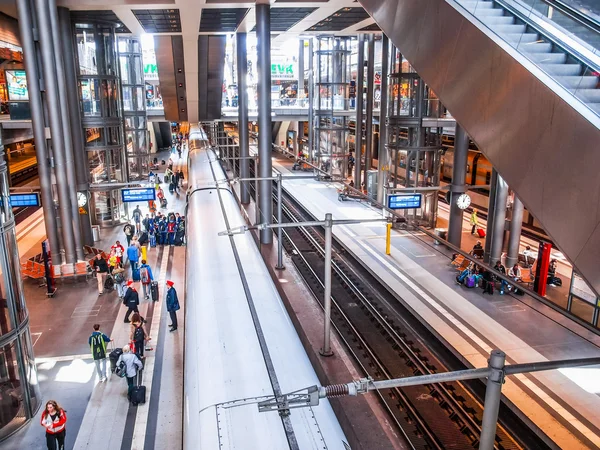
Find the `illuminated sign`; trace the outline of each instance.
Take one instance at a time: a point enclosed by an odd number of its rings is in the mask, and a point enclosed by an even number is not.
[[[5,75],[9,98],[9,100],[14,101],[29,101],[28,93],[26,76],[26,72],[22,70],[6,70]]]
[[[394,194],[388,196],[388,209],[408,209],[421,208],[422,197],[421,194]]]
[[[291,80],[295,79],[294,70],[294,63],[282,62],[281,63],[277,62],[271,64],[271,76],[272,80]]]
[[[140,202],[154,200],[156,199],[155,188],[138,188],[134,189],[121,189],[122,199],[123,202]]]
[[[12,208],[19,207],[38,207],[41,205],[39,193],[30,193],[26,194],[10,194],[10,203]]]

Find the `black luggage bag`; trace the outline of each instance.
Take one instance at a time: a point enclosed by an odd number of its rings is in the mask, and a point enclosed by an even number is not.
[[[106,279],[104,283],[104,290],[108,292],[110,292],[114,289],[115,283],[113,277],[109,274]]]
[[[146,402],[146,387],[142,385],[140,385],[133,388],[131,394],[131,402],[134,406],[139,404],[142,403],[142,404]]]
[[[158,301],[159,294],[158,283],[157,281],[152,281],[150,285],[150,290],[152,301],[156,302],[157,301]]]
[[[109,357],[110,365],[111,372],[115,372],[116,366],[117,361],[122,354],[123,352],[121,348],[116,348],[109,353]]]
[[[148,241],[148,233],[144,231],[139,238],[139,241],[140,245],[146,245]]]
[[[174,245],[179,246],[183,245],[184,231],[180,230],[181,231],[177,231],[174,240]]]

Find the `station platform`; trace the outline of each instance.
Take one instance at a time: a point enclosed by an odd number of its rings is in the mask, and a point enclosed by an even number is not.
[[[485,367],[492,348],[506,352],[507,364],[600,356],[600,336],[579,325],[558,312],[532,299],[507,295],[482,295],[481,289],[467,289],[455,283],[456,270],[450,263],[450,254],[445,247],[434,245],[432,239],[420,232],[392,231],[392,255],[385,256],[385,224],[370,224],[333,226],[334,237],[376,277],[458,357],[469,367]],[[555,447],[573,449],[600,448],[600,367],[588,367],[507,377],[503,390],[504,402],[533,425]],[[323,219],[326,213],[332,213],[334,219],[381,218],[381,211],[361,202],[338,202],[339,184],[305,179],[283,181],[283,188],[310,211],[315,218]],[[273,155],[273,168],[285,174],[296,174],[291,169],[292,161]]]
[[[129,342],[130,325],[123,322],[127,308],[123,306],[115,291],[98,296],[96,278],[63,281],[58,283],[58,291],[54,298],[47,298],[37,280],[25,279],[23,283],[29,312],[32,339],[43,403],[54,398],[67,412],[66,449],[123,448],[148,449],[181,448],[182,422],[184,313],[185,309],[185,247],[158,246],[148,249],[148,262],[159,285],[159,302],[144,301],[140,283],[134,283],[140,295],[140,313],[147,319],[146,330],[152,338],[147,345],[153,349],[145,352],[145,368],[142,374],[142,382],[147,388],[146,404],[132,407],[126,399],[127,382],[113,374],[100,384],[87,340],[95,323],[101,324],[101,331],[114,339],[114,346],[122,347]],[[41,208],[16,226],[21,260],[40,252],[41,241],[45,239],[43,216]],[[46,449],[45,433],[39,424],[41,408],[31,422],[1,444],[3,450]],[[185,213],[185,190],[187,186],[187,144],[181,159],[172,154],[174,166],[184,171],[184,186],[179,195],[169,194],[167,186],[162,183],[169,207],[160,211]],[[167,326],[169,318],[164,301],[166,280],[174,281],[181,307],[178,313],[179,326],[177,331],[170,333]],[[101,230],[101,241],[96,243],[96,247],[108,250],[115,240],[126,242],[122,226]],[[167,160],[171,154],[163,152],[155,156]],[[128,263],[125,272],[130,275]]]

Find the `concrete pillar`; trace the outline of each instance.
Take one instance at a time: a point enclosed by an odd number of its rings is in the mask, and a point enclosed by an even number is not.
[[[508,244],[508,249],[506,261],[506,267],[511,267],[518,262],[519,247],[520,243],[522,224],[524,212],[524,205],[516,195],[514,195],[514,200],[513,205],[512,216],[510,224],[510,232]]]
[[[78,95],[77,91],[78,87],[76,75],[75,60],[75,56],[73,48],[73,34],[72,30],[69,9],[60,7],[58,9],[59,21],[65,73],[65,80],[67,88],[67,94],[68,108],[73,148],[73,158],[75,167],[76,183],[77,192],[82,193],[85,197],[89,199],[89,171],[87,154],[84,148],[84,141]],[[83,208],[87,214],[79,214],[79,220],[83,244],[92,246],[94,242],[92,233],[89,201]]]
[[[367,178],[367,171],[371,169],[372,165],[372,160],[373,154],[372,150],[373,146],[373,108],[374,104],[373,100],[374,96],[374,66],[375,60],[374,50],[375,46],[374,35],[370,34],[368,38],[368,54],[367,77],[366,117],[365,133],[366,139],[364,176],[365,183]]]
[[[358,54],[357,71],[356,94],[356,110],[355,133],[355,161],[354,178],[356,190],[361,188],[361,174],[362,166],[361,162],[363,133],[363,105],[364,67],[364,34],[360,34],[358,37]]]
[[[44,109],[40,89],[40,83],[41,75],[37,61],[37,52],[34,42],[33,31],[34,27],[31,6],[28,0],[17,0],[18,20],[26,72],[32,118],[32,125],[41,190],[42,205],[46,234],[52,250],[56,254],[62,254],[59,241],[56,220],[56,213],[52,190],[51,169],[45,131]]]
[[[247,61],[246,42],[247,34],[239,32],[236,35],[237,67],[238,89],[238,116],[239,150],[240,158],[239,162],[240,174],[240,178],[250,178],[250,172],[249,147],[248,114],[247,75]],[[240,181],[240,191],[241,203],[246,204],[250,203],[250,181]]]
[[[490,264],[495,264],[495,262],[501,259],[504,236],[506,213],[506,206],[508,194],[508,187],[506,183],[499,174],[498,176],[496,187],[496,197],[494,210],[488,212],[488,216],[493,214],[493,230],[488,225],[488,235],[487,239],[492,241],[490,253]]]
[[[389,39],[384,33],[382,36],[382,61],[381,84],[381,96],[379,122],[380,126],[378,156],[378,173],[377,202],[382,203],[385,201],[384,196],[384,188],[387,184],[389,171],[389,160],[388,151],[386,147],[387,141],[387,112],[388,94],[389,56],[388,52],[389,48]]]
[[[298,69],[298,81],[297,98],[300,99],[304,98],[304,40],[299,38]],[[299,102],[297,106],[300,106]]]
[[[455,134],[454,157],[452,183],[450,189],[450,209],[448,229],[448,242],[460,248],[462,233],[463,210],[458,207],[457,202],[458,197],[466,191],[465,181],[466,177],[469,142],[469,138],[464,129],[457,123]]]
[[[498,172],[492,168],[492,172],[490,182],[490,188],[488,204],[488,211],[495,211],[496,195],[496,189],[498,182]],[[491,261],[491,254],[492,240],[489,236],[485,241],[484,252],[484,257],[483,259],[485,263],[490,264]],[[494,219],[494,214],[488,214],[487,225],[487,229],[490,233],[493,229]],[[493,261],[491,264],[494,265],[496,261]]]
[[[308,129],[309,133],[308,138],[309,159],[313,162],[314,148],[313,149],[314,143],[314,68],[313,45],[313,41],[312,37],[309,41],[309,61],[308,100],[308,109],[309,125]]]
[[[69,96],[66,83],[65,70],[63,59],[63,47],[61,41],[61,37],[56,0],[48,0],[55,61],[60,105],[61,120],[64,139],[64,146],[63,150],[65,162],[66,176],[68,181],[67,186],[70,201],[71,215],[70,217],[76,256],[77,260],[83,261],[85,257],[83,249],[82,235],[79,218],[80,217],[78,204],[75,165],[73,154],[73,148],[72,129],[74,125],[70,123],[69,104]],[[75,89],[74,85],[71,90]]]
[[[60,107],[60,97],[58,87],[55,59],[48,1],[44,0],[35,0],[35,4],[38,21],[39,40],[43,66],[48,113],[50,124],[54,162],[54,167],[57,185],[64,250],[64,257],[63,262],[74,263],[76,258],[75,249],[75,239],[72,226],[73,222],[69,189],[69,181],[67,173],[65,154],[65,142]]]
[[[271,158],[272,148],[271,135],[272,131],[271,112],[271,67],[270,44],[270,4],[256,4],[257,55],[258,75],[258,124],[259,128],[258,151],[259,160],[258,171],[258,177],[272,177],[272,163]],[[260,212],[260,223],[272,224],[272,180],[263,180],[258,182],[258,200]],[[273,234],[272,229],[264,229],[260,231],[261,244],[272,244]]]

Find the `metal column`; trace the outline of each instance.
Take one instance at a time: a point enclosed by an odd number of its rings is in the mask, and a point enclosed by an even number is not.
[[[364,178],[365,184],[367,179],[367,172],[371,169],[372,165],[373,151],[372,153],[373,141],[373,132],[374,82],[374,67],[375,59],[374,50],[375,46],[374,35],[370,34],[368,38],[368,54],[367,77],[366,119],[366,144],[365,157]]]
[[[240,174],[240,178],[250,178],[250,173],[248,117],[247,73],[247,46],[246,42],[247,34],[239,32],[236,35],[237,67],[238,89],[238,122],[239,150],[240,158],[239,162]],[[240,181],[240,198],[242,204],[250,204],[250,181]]]
[[[488,361],[488,367],[491,372],[487,380],[480,439],[479,446],[479,450],[493,450],[495,446],[496,431],[501,397],[502,384],[504,383],[505,354],[501,351],[497,350],[493,350]]]
[[[522,224],[524,212],[524,205],[516,195],[514,195],[514,199],[512,211],[512,216],[510,224],[510,232],[508,244],[508,249],[506,261],[506,267],[511,267],[518,262],[518,258]]]
[[[388,53],[389,45],[389,39],[384,33],[382,36],[382,58],[381,81],[381,98],[380,103],[379,126],[380,130],[379,135],[378,160],[377,201],[382,204],[384,203],[384,193],[388,178],[389,168],[389,159],[387,149],[387,122],[388,87],[389,57]]]
[[[259,127],[258,148],[259,162],[258,177],[267,178],[272,177],[272,163],[271,159],[272,147],[271,136],[272,132],[271,111],[271,68],[270,45],[270,4],[256,4],[257,54],[258,76],[258,123]],[[272,224],[272,180],[260,180],[258,184],[258,202],[260,210],[260,216],[259,223]],[[272,229],[266,228],[259,231],[261,244],[272,244],[273,234]]]
[[[455,132],[454,156],[452,182],[450,189],[450,209],[448,231],[448,242],[460,248],[461,243],[463,219],[463,210],[458,207],[457,202],[458,197],[466,191],[465,181],[467,168],[469,142],[469,138],[464,129],[457,123]]]
[[[490,214],[494,214],[493,223],[493,229],[488,229],[488,239],[492,239],[490,254],[490,265],[501,259],[504,236],[506,213],[506,206],[508,194],[508,187],[506,183],[499,174],[496,187],[496,197],[494,210],[488,212],[488,217]]]
[[[77,191],[83,193],[89,200],[89,173],[87,153],[84,148],[83,128],[81,121],[81,116],[79,108],[79,101],[77,92],[78,88],[75,64],[75,56],[73,48],[73,34],[71,26],[70,13],[68,9],[60,7],[58,10],[60,30],[65,73],[65,79],[67,90],[68,109],[71,127],[71,132],[73,147],[73,157],[75,166]],[[89,201],[83,208],[87,214],[79,214],[79,219],[81,230],[83,244],[92,246],[94,242],[92,233]]]
[[[355,133],[355,157],[354,180],[356,189],[361,189],[362,153],[363,127],[363,99],[364,77],[364,34],[360,34],[358,37],[358,55],[357,70],[356,93],[356,110]],[[366,174],[364,179],[366,183]]]
[[[83,261],[85,257],[83,248],[81,228],[79,218],[80,217],[77,196],[76,175],[75,164],[73,158],[73,143],[71,131],[74,125],[70,123],[69,111],[68,92],[65,75],[65,68],[63,60],[63,54],[56,2],[56,0],[48,0],[48,4],[49,10],[55,60],[60,106],[61,119],[64,141],[64,147],[63,149],[65,161],[66,174],[68,182],[67,187],[69,195],[71,212],[71,224],[74,240],[75,252],[78,261]],[[75,85],[71,90],[75,89]]]
[[[308,140],[308,149],[309,155],[308,157],[311,162],[314,162],[314,147],[313,149],[314,141],[314,67],[313,44],[314,40],[311,38],[309,41],[309,58],[308,103],[308,114],[309,122],[308,133],[309,131]]]
[[[46,234],[53,252],[61,254],[56,221],[56,211],[53,197],[51,175],[51,169],[45,132],[45,124],[44,111],[40,89],[40,82],[41,76],[37,60],[33,34],[33,23],[31,6],[29,0],[17,0],[19,30],[23,49],[29,95],[29,99],[32,116],[32,125],[41,190],[42,205]]]
[[[302,107],[301,103],[305,97],[304,92],[304,40],[299,38],[298,69],[298,76],[297,99],[297,107]],[[298,121],[297,136],[296,135],[298,146],[299,147],[300,140],[304,135],[304,121]]]
[[[333,225],[331,212],[325,215],[325,223],[324,227],[325,233],[325,251],[324,274],[324,342],[323,347],[320,351],[321,356],[329,356],[333,355],[330,344],[331,322],[331,269],[332,247],[332,227]]]
[[[282,174],[278,172],[277,177],[277,218],[278,224],[282,224]],[[283,228],[279,226],[277,230],[278,234],[278,249],[277,251],[278,255],[277,264],[275,268],[282,271],[285,267],[283,264]]]
[[[492,167],[492,171],[490,183],[490,188],[488,204],[488,212],[492,211],[494,211],[496,202],[496,191],[498,176],[498,172]],[[491,261],[491,254],[492,240],[489,236],[485,241],[483,261],[489,265]],[[494,214],[488,213],[487,224],[487,229],[490,233],[492,229],[493,231]],[[494,260],[491,264],[494,266],[495,262]]]
[[[48,5],[47,0],[35,0],[38,23],[39,40],[43,64],[46,97],[51,133],[51,138],[54,160],[54,166],[57,185],[64,250],[64,263],[75,263],[75,250],[70,201],[65,156],[64,152],[65,148],[61,116],[59,108],[59,95],[57,87],[57,75],[55,71],[55,60]]]

